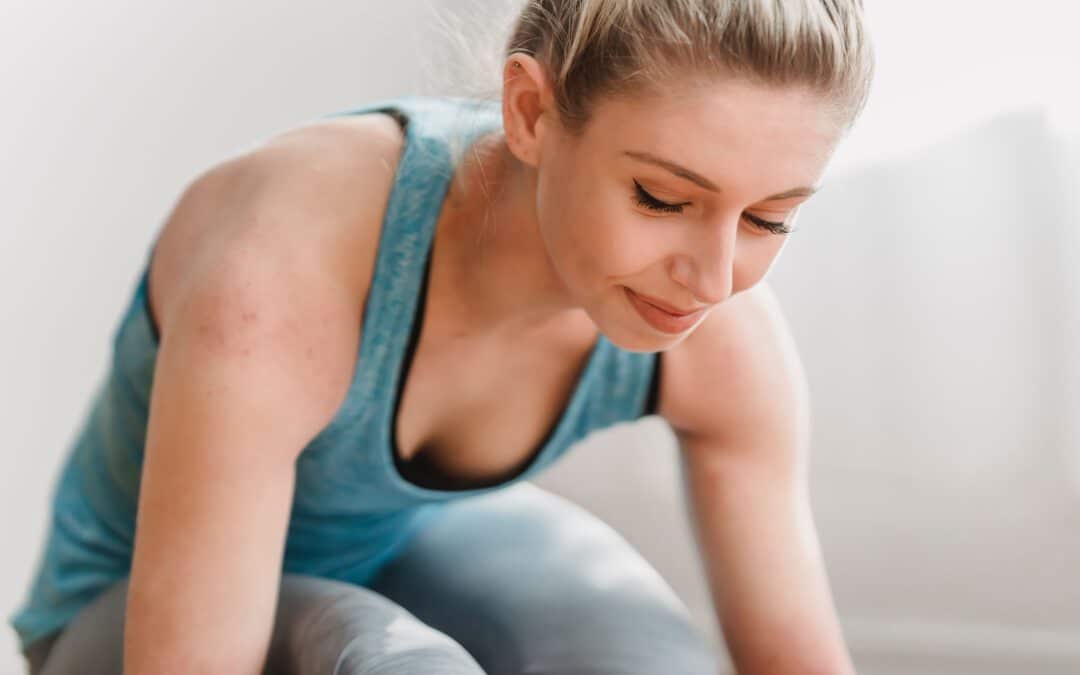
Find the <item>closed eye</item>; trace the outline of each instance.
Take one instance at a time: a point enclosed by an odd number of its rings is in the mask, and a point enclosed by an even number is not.
[[[685,205],[690,203],[672,204],[658,199],[650,194],[635,180],[634,181],[636,194],[635,201],[638,205],[654,211],[668,213],[681,213]]]
[[[638,182],[634,179],[635,193],[635,202],[640,206],[656,212],[665,213],[681,213],[688,202],[673,204],[658,199],[646,191]],[[789,234],[795,231],[787,228],[783,222],[769,221],[745,212],[742,216],[757,228],[776,234]]]
[[[760,229],[766,230],[775,234],[790,234],[796,230],[788,229],[783,222],[777,222],[765,220],[748,213],[744,213],[743,217]]]

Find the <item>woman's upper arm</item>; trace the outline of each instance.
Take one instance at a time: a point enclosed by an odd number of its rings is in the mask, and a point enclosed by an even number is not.
[[[294,463],[299,453],[330,419],[343,401],[354,365],[358,319],[353,305],[335,296],[318,273],[262,262],[255,246],[222,254],[219,265],[189,287],[174,309],[158,353],[150,404],[132,569],[126,660],[133,672],[258,672],[270,635],[294,482]]]
[[[363,301],[338,241],[328,236],[337,226],[319,219],[322,212],[279,192],[272,198],[214,208],[224,191],[221,180],[246,185],[229,169],[198,179],[173,215],[173,219],[227,217],[232,221],[207,228],[203,244],[185,251],[190,256],[181,269],[174,254],[168,302],[158,308],[162,326],[150,403],[129,594],[125,647],[125,672],[259,672],[269,643],[299,452],[331,421],[347,395],[358,355]],[[288,220],[307,217],[290,228]],[[354,218],[353,227],[368,227]]]

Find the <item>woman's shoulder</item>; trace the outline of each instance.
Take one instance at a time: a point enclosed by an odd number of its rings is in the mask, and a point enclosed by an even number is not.
[[[712,310],[690,336],[664,353],[659,414],[665,418],[685,445],[713,446],[736,443],[767,426],[778,432],[792,424],[804,424],[807,405],[806,379],[793,336],[778,299],[765,281],[730,298]]]
[[[256,294],[275,277],[307,285],[289,299],[301,297],[328,307],[350,306],[350,314],[324,313],[343,325],[341,330],[358,325],[374,265],[382,221],[404,141],[399,124],[388,115],[366,114],[322,120],[287,130],[238,155],[226,159],[200,174],[184,189],[165,222],[155,244],[149,272],[149,303],[161,335],[168,334],[170,320],[198,286],[205,293],[215,293],[207,284],[219,284],[233,292],[247,286]]]

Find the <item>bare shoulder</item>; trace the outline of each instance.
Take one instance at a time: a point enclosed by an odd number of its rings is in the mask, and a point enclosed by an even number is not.
[[[387,115],[360,115],[315,122],[277,135],[245,153],[224,160],[196,177],[183,191],[170,212],[156,242],[150,273],[151,305],[164,335],[172,308],[184,288],[217,267],[241,275],[253,265],[307,267],[348,287],[354,293],[366,293],[384,212],[404,140],[397,124]]]
[[[726,448],[737,452],[771,442],[763,439],[770,435],[777,446],[788,447],[805,439],[790,436],[806,434],[808,410],[806,379],[794,340],[778,299],[765,281],[715,308],[697,329],[681,343],[664,353],[659,413],[668,421],[686,450]]]
[[[304,345],[313,379],[306,384],[319,389],[325,402],[345,393],[356,356],[363,307],[373,270],[381,225],[404,139],[396,122],[387,115],[363,115],[321,121],[281,133],[247,152],[224,160],[198,176],[185,188],[169,214],[155,244],[149,279],[149,306],[164,348],[175,333],[195,340],[193,322],[227,337],[230,332],[244,337],[233,344],[266,346],[262,351],[270,359],[283,344]]]

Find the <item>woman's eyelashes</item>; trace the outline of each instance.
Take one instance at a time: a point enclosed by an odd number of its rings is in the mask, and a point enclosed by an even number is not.
[[[638,205],[654,211],[668,213],[681,213],[683,209],[689,202],[673,204],[659,200],[650,194],[634,179],[635,190],[636,194],[635,201]]]
[[[657,213],[682,213],[683,209],[690,202],[684,202],[675,204],[661,201],[649,193],[634,179],[635,193],[634,203]],[[748,213],[744,213],[743,217],[757,228],[776,234],[789,234],[795,231],[785,227],[785,223],[766,220]]]
[[[785,235],[793,232],[796,230],[787,228],[784,223],[765,220],[748,213],[744,213],[743,217],[759,228],[775,234]]]

